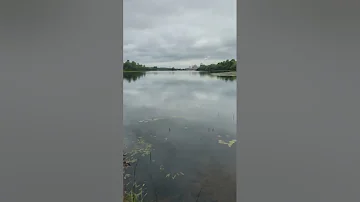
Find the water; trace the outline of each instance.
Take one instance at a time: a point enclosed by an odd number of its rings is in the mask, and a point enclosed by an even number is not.
[[[216,202],[236,202],[236,169],[235,165],[236,137],[236,82],[235,77],[216,77],[196,72],[182,71],[170,72],[124,73],[124,102],[125,150],[128,159],[137,159],[137,162],[132,162],[130,167],[126,168],[124,184],[127,191],[131,190],[135,182],[143,187],[143,192],[147,194],[144,201],[174,202],[181,201]],[[142,149],[139,153],[130,157],[136,149]]]

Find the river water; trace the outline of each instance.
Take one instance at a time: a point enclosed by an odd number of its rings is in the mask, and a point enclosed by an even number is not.
[[[147,193],[143,201],[196,202],[236,202],[236,157],[236,77],[218,77],[203,73],[189,71],[159,72],[138,73],[124,73],[124,84],[123,93],[124,105],[125,151],[130,159],[137,159],[126,169],[124,174],[126,190],[132,189],[135,182],[143,187],[143,194]],[[134,154],[134,150],[142,152]]]

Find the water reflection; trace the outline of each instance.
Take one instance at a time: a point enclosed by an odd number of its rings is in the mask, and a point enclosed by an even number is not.
[[[123,75],[124,80],[128,81],[130,83],[133,81],[134,82],[142,77],[143,77],[147,74],[144,72],[124,72]]]
[[[228,80],[215,76],[188,71],[178,71],[174,72],[145,72],[141,74],[133,72],[126,73],[124,88],[124,120],[125,134],[124,139],[128,160],[133,160],[130,167],[125,169],[124,182],[126,192],[146,193],[145,202],[150,201],[176,202],[187,201],[218,201],[235,202],[236,184],[236,176],[235,157],[236,145],[234,141],[236,134],[236,82],[225,82],[235,80]]]
[[[218,79],[226,81],[226,82],[231,81],[231,82],[236,81],[236,77],[234,76],[216,76],[217,78]]]
[[[198,72],[198,74],[202,77],[206,77],[215,78],[221,80],[223,80],[227,82],[229,81],[231,82],[236,81],[236,76],[217,76],[210,74],[212,73],[204,72]]]
[[[151,71],[149,72],[124,72],[123,76],[124,80],[125,80],[130,83],[133,82],[134,82],[139,79],[146,76],[148,74],[154,75],[158,75],[158,72],[156,71]],[[198,75],[201,77],[207,77],[222,80],[227,82],[229,81],[231,82],[236,81],[236,77],[234,76],[217,76],[210,74],[212,73],[205,72],[189,71],[188,73],[191,75],[197,76]],[[173,75],[176,73],[174,71],[165,72],[168,74]]]

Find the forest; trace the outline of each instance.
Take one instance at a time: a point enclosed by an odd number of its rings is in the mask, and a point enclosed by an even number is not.
[[[208,65],[200,64],[200,67],[196,70],[199,71],[215,72],[219,72],[236,71],[236,65],[237,63],[235,59],[231,59],[233,60],[227,60],[220,62],[219,62],[216,64],[210,64]]]
[[[124,72],[141,71],[173,71],[180,70],[182,69],[177,69],[174,67],[159,67],[155,66],[151,67],[147,67],[144,65],[138,63],[134,61],[130,61],[128,59],[125,63],[124,61],[123,68]]]

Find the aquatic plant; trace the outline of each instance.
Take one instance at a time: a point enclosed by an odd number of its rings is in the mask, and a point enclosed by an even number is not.
[[[236,141],[234,138],[233,140],[231,140],[228,142],[226,142],[222,140],[218,140],[219,145],[220,144],[224,144],[229,146],[227,147],[231,147]]]
[[[137,139],[137,143],[135,144],[133,149],[129,152],[127,154],[126,162],[131,164],[137,161],[136,155],[140,155],[144,157],[145,156],[150,155],[152,150],[152,145],[146,142],[145,141],[142,137],[140,137]]]
[[[178,176],[182,176],[185,174],[181,172],[179,172],[172,174],[173,173],[169,173],[165,175],[166,178],[170,178],[170,176],[173,180]]]
[[[132,173],[126,172],[124,171],[124,180],[129,180],[125,187],[128,187],[128,190],[124,191],[124,202],[144,202],[144,199],[147,194],[146,189],[146,184],[143,182],[141,186],[137,184],[136,175],[136,169],[139,162],[139,158],[146,160],[140,157],[149,156],[149,165],[153,165],[154,160],[152,160],[152,154],[153,146],[149,143],[145,141],[143,137],[139,137],[136,142],[131,151],[126,154],[124,154],[123,159],[124,170],[130,167],[130,166],[134,168]],[[169,173],[165,172],[166,170],[163,165],[160,165],[160,172],[164,173],[165,178],[169,178],[175,180],[179,176],[183,176],[184,174],[183,172]],[[154,188],[155,202],[159,201],[158,200],[158,192],[156,187],[154,183],[152,173],[149,173],[150,182]]]
[[[124,196],[124,202],[144,202],[145,196],[146,198],[147,193],[143,192],[145,191],[144,185],[145,187],[145,184],[139,185],[135,183],[133,187],[134,188],[129,191],[125,191]]]
[[[143,202],[145,197],[147,194],[145,191],[145,183],[141,184],[143,185],[138,185],[136,181],[136,170],[138,162],[138,159],[135,157],[138,155],[142,156],[151,155],[152,145],[144,141],[146,140],[142,139],[141,137],[137,139],[137,143],[135,144],[133,149],[128,153],[123,155],[123,161],[124,169],[125,169],[133,165],[134,165],[134,170],[132,175],[128,173],[124,174],[124,179],[133,178],[132,182],[130,182],[126,185],[128,185],[132,183],[131,189],[128,191],[124,191],[124,202]]]

